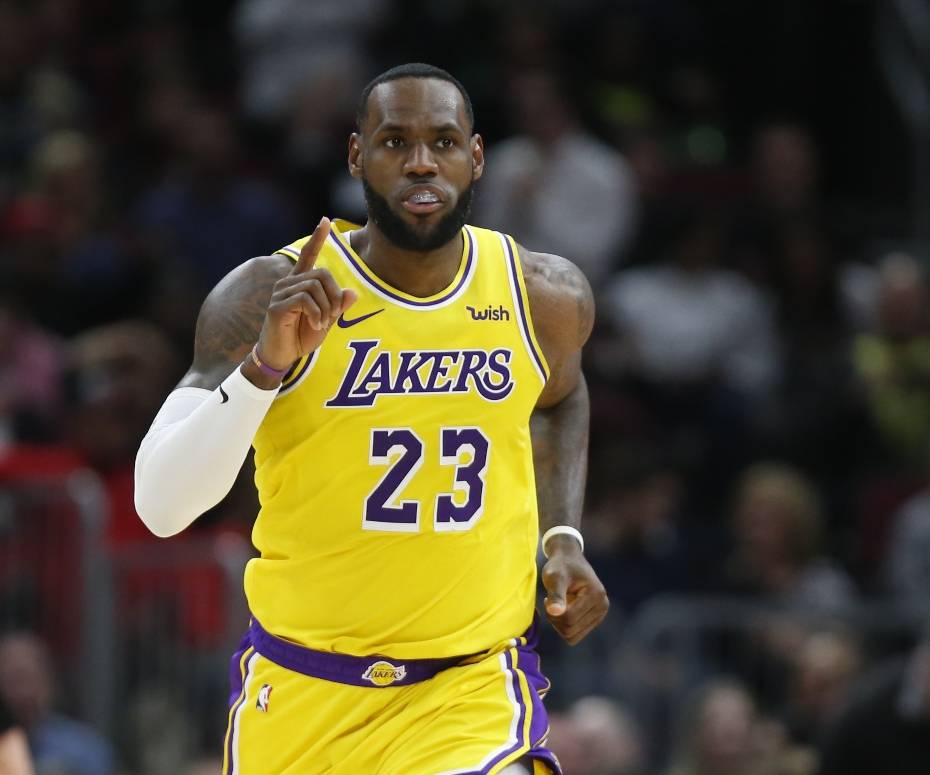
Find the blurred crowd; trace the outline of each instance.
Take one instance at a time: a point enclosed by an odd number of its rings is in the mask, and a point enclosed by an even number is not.
[[[365,199],[346,171],[345,151],[358,95],[366,80],[390,65],[418,59],[446,67],[467,85],[488,147],[486,176],[478,185],[472,223],[507,231],[528,248],[563,254],[584,269],[598,299],[598,320],[585,360],[592,405],[590,477],[584,524],[590,556],[613,601],[612,619],[596,641],[571,655],[555,643],[543,643],[545,667],[554,675],[552,741],[569,775],[795,775],[930,771],[930,645],[919,640],[930,584],[930,334],[927,269],[908,237],[902,202],[882,189],[882,178],[845,141],[882,142],[861,106],[836,119],[824,116],[845,73],[814,73],[817,57],[841,56],[822,42],[824,20],[809,2],[705,5],[687,0],[540,3],[396,0],[150,0],[0,0],[0,476],[25,466],[85,465],[100,475],[108,502],[107,550],[128,553],[152,542],[132,508],[132,457],[152,417],[189,362],[197,311],[204,294],[233,266],[291,242],[324,214],[363,220]],[[686,682],[681,664],[647,662],[655,681],[670,684],[661,721],[643,717],[628,681],[601,681],[617,661],[642,659],[612,644],[657,598],[672,595],[724,597],[776,611],[780,617],[741,635],[764,660],[764,670],[743,670],[728,657],[732,636],[706,636],[708,657]],[[29,731],[41,773],[175,772],[121,740],[108,742],[52,711],[52,653],[20,631],[0,643],[0,692]],[[228,531],[247,535],[256,507],[247,469],[230,498],[192,527],[192,536]],[[870,2],[843,4],[864,94],[877,99],[868,57]],[[859,607],[875,600],[916,626],[876,648]],[[880,718],[873,741],[905,759],[870,758],[859,726]],[[7,625],[40,630],[26,613]],[[731,32],[751,23],[754,45]],[[196,762],[189,772],[210,772],[211,762]],[[186,752],[216,752],[207,741]]]

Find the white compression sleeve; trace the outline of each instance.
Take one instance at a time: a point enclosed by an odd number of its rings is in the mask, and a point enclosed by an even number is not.
[[[214,392],[198,388],[178,388],[169,395],[140,446],[135,463],[135,507],[141,519],[154,534],[163,537],[174,535],[188,526],[201,514],[216,505],[229,492],[246,457],[256,432],[279,390],[262,390],[247,380],[237,367]]]

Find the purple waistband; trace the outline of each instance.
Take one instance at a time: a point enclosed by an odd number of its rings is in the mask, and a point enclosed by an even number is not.
[[[269,633],[253,618],[249,631],[249,640],[259,654],[280,666],[309,676],[346,684],[369,687],[403,686],[417,683],[430,679],[438,673],[463,661],[466,656],[437,659],[400,660],[379,655],[363,657],[313,650],[279,638]]]

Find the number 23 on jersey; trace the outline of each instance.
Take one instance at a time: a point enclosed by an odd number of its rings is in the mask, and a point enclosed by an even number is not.
[[[470,530],[481,516],[484,508],[485,478],[490,452],[490,441],[478,427],[445,427],[440,430],[438,450],[431,450],[411,428],[371,429],[369,463],[374,466],[388,466],[387,471],[364,501],[363,528],[367,530],[398,532],[417,532],[420,528],[420,519],[424,504],[417,500],[403,499],[403,491],[416,475],[427,455],[438,454],[440,465],[454,467],[453,492],[437,493],[433,507],[434,530],[440,532]]]

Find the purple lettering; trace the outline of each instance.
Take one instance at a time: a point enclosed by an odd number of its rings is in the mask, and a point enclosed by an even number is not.
[[[389,391],[391,386],[391,359],[389,350],[378,353],[370,369],[352,390],[352,394],[357,394],[361,391],[367,396]],[[374,385],[373,389],[368,386]]]
[[[503,399],[512,391],[514,384],[509,366],[512,351],[500,348],[491,352],[488,361],[488,369],[479,377],[475,379],[475,386],[480,394],[489,401],[498,401]],[[491,373],[498,375],[498,379],[492,379]]]
[[[480,380],[479,372],[486,366],[487,360],[487,352],[480,350],[467,350],[462,352],[462,364],[453,392],[468,392],[468,378],[471,376],[473,382],[477,384]]]
[[[401,351],[400,356],[400,362],[396,377],[391,388],[390,393],[420,393],[426,391],[417,371],[426,363],[421,353],[415,351]]]
[[[355,382],[365,362],[370,351],[379,344],[379,340],[363,340],[361,341],[350,341],[347,346],[354,351],[353,355],[336,395],[331,398],[324,405],[328,407],[346,407],[373,406],[376,394],[357,396],[352,395]]]
[[[427,381],[426,388],[426,392],[442,393],[451,391],[452,387],[452,380],[447,378],[448,371],[456,361],[459,353],[440,353],[430,353],[433,363]],[[441,384],[437,384],[437,381],[440,377],[446,380]],[[450,363],[444,366],[443,361],[448,359]]]

